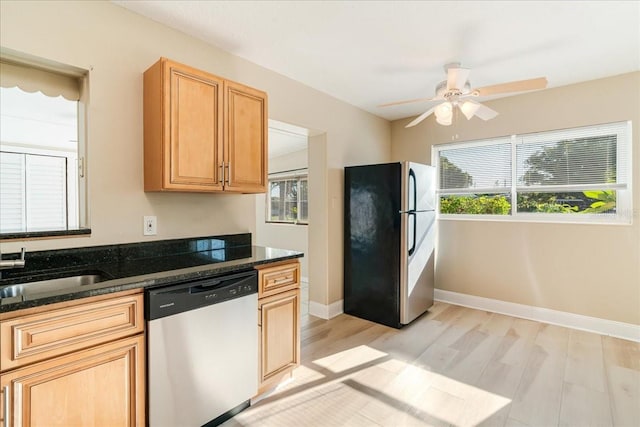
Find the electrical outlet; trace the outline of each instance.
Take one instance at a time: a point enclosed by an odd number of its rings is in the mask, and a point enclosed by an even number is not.
[[[155,216],[144,216],[143,227],[143,234],[146,235],[156,235],[157,233],[157,217]]]

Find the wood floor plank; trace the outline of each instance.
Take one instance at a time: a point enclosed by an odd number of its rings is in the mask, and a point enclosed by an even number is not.
[[[604,367],[604,360],[602,342],[601,336],[595,334],[577,330],[571,330],[569,336],[569,342],[567,364],[565,374],[565,381],[574,385],[581,385],[595,391],[604,393],[606,390],[606,383]]]
[[[558,424],[564,379],[568,334],[566,329],[551,325],[540,325],[534,344],[520,383],[512,402],[509,417],[532,426],[549,426]],[[564,335],[564,339],[557,338]]]
[[[540,323],[524,319],[515,319],[507,333],[508,340],[503,342],[502,354],[499,360],[500,362],[515,366],[520,366],[527,361],[522,359],[523,354],[529,354],[539,330],[542,325]]]
[[[603,336],[602,340],[605,360],[607,365],[614,366],[618,366],[637,371],[640,371],[640,343],[608,336]]]
[[[514,419],[510,418],[506,421],[505,427],[531,427],[529,425]]]
[[[608,395],[603,392],[595,391],[587,387],[570,383],[565,383],[563,392],[559,426],[568,427],[575,426],[592,427],[612,426],[613,424],[609,402]]]
[[[625,426],[634,427],[640,425],[640,372],[633,369],[613,365],[607,367],[608,387],[613,419],[615,426]]]
[[[424,349],[437,340],[448,327],[448,325],[436,320],[425,319],[422,321],[413,323],[400,330],[390,330],[371,341],[369,345],[374,348],[387,353],[396,360],[410,363],[420,356]]]
[[[614,425],[619,426],[635,426],[640,425],[640,343],[604,336],[602,339],[605,369]]]

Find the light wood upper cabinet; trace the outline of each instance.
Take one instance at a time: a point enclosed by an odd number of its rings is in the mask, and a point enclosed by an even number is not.
[[[224,125],[225,141],[225,149],[227,165],[227,181],[224,188],[231,191],[258,193],[266,191],[266,174],[268,149],[267,144],[267,99],[265,93],[243,85],[229,81],[225,81],[225,121]]]
[[[165,163],[165,174],[169,179],[165,181],[166,188],[187,189],[204,187],[222,191],[222,176],[218,167],[223,161],[222,126],[219,119],[222,109],[223,93],[223,81],[195,70],[180,70],[174,67],[168,70],[170,81],[169,112],[169,143],[164,154],[170,161]]]
[[[267,170],[267,97],[266,93],[167,59],[162,58],[144,73],[144,169],[145,191],[221,192],[230,191],[245,193],[258,193],[266,191]]]

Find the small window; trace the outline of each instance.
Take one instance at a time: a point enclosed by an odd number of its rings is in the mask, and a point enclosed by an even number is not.
[[[79,230],[88,226],[84,207],[86,196],[81,194],[83,173],[83,153],[81,117],[83,117],[82,86],[84,81],[79,71],[74,70],[75,75],[68,75],[37,67],[9,61],[2,57],[0,65],[0,234],[40,233]]]
[[[275,177],[269,179],[269,190],[267,194],[266,222],[274,222],[300,224],[308,224],[308,182],[307,175],[299,175],[301,176]]]
[[[480,218],[543,221],[612,223],[631,223],[632,214],[630,180],[631,162],[630,154],[631,132],[629,121],[602,125],[514,136],[506,138],[433,146],[433,155],[438,171],[439,212],[442,218],[476,219]]]

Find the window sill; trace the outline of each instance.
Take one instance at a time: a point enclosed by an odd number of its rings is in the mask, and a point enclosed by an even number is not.
[[[270,224],[288,225],[297,226],[306,226],[309,224],[306,222],[296,222],[298,223],[283,221],[265,221],[265,223]]]
[[[467,221],[475,221],[479,222],[486,221],[492,222],[531,223],[573,224],[578,225],[604,225],[627,226],[633,225],[631,220],[619,220],[607,218],[594,219],[586,218],[561,218],[557,217],[537,218],[529,216],[523,216],[515,217],[503,215],[466,215],[461,214],[457,215],[440,215],[436,218],[440,220]]]
[[[82,229],[67,230],[51,231],[36,231],[26,232],[4,233],[0,233],[0,240],[18,240],[35,239],[58,238],[84,236],[89,236],[91,233],[91,229],[87,228]]]

